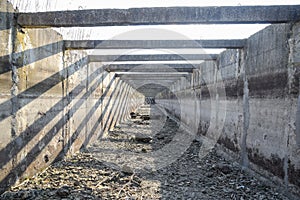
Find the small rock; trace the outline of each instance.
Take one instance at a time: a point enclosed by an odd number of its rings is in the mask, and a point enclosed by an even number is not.
[[[56,194],[61,197],[67,197],[70,193],[70,192],[67,186],[63,186],[57,190]]]
[[[132,119],[135,119],[137,117],[136,113],[132,112],[131,111],[130,115]]]
[[[152,168],[152,167],[147,165],[147,166],[144,167],[145,170],[149,172],[154,170]]]
[[[133,170],[132,170],[130,166],[129,168],[129,166],[125,164],[126,165],[123,165],[121,169],[122,171],[123,172],[129,174],[133,174]]]
[[[148,115],[144,115],[140,117],[144,120],[150,120],[150,116]]]
[[[80,186],[80,182],[79,181],[75,181],[74,184],[74,186]]]
[[[233,193],[235,191],[233,189],[229,188],[223,188],[223,191],[226,193]]]
[[[135,141],[139,142],[148,143],[153,139],[149,136],[141,134],[135,134],[134,137]]]
[[[232,172],[231,166],[227,164],[219,163],[221,164],[217,164],[216,166],[216,170],[217,169],[223,173],[226,174],[228,174]]]
[[[160,136],[157,136],[158,141],[159,140],[162,140],[166,137],[162,135],[158,135]]]
[[[203,194],[207,194],[207,193],[206,189],[202,189],[201,191]]]

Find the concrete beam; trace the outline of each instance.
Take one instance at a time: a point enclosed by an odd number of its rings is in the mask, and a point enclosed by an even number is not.
[[[168,72],[173,69],[179,72],[189,72],[191,73],[195,68],[197,64],[193,65],[194,64],[111,64],[113,65],[108,65],[104,66],[104,68],[106,71],[113,72],[118,72],[137,71],[163,72]]]
[[[178,76],[176,77],[180,76],[179,77],[185,76],[190,74],[191,73],[181,72],[117,72],[115,73],[116,77],[118,77],[124,75],[128,75],[141,76],[143,75],[151,77],[151,76],[158,77],[164,76],[169,77],[169,76],[173,77]]]
[[[100,26],[146,25],[173,24],[235,24],[248,23],[282,23],[300,20],[300,5],[280,5],[278,6],[250,6],[216,7],[188,7],[144,8],[116,9],[85,10],[67,11],[42,12],[32,13],[20,13],[17,20],[19,25],[26,27],[77,27]]]
[[[216,60],[218,55],[219,54],[149,54],[145,55],[89,55],[89,62],[101,62],[122,61],[175,61],[173,60],[179,61],[186,60],[184,61],[193,60]]]
[[[148,80],[154,81],[152,80],[163,81],[171,81],[180,80],[178,79],[185,76],[177,76],[173,77],[169,76],[159,77],[149,77],[148,75]],[[124,75],[120,75],[122,76],[117,76],[119,77],[123,80],[141,81],[145,81],[147,79],[147,75],[143,75],[138,77],[136,76]]]
[[[236,49],[243,48],[246,43],[246,39],[238,40],[231,39],[233,40],[74,40],[76,41],[68,40],[64,41],[65,48],[70,50],[87,49],[153,49],[157,49],[162,48],[160,49],[178,48],[182,49],[183,48],[219,48]]]
[[[149,76],[148,81],[146,81],[147,77],[146,75],[138,77],[130,76],[126,75],[125,77],[124,75],[120,77],[122,80],[127,81],[131,81],[137,83],[168,83],[180,80],[180,78],[183,76],[179,77],[150,77]]]

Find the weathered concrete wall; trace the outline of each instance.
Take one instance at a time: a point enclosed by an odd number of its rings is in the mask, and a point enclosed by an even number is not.
[[[11,89],[13,85],[11,69],[12,68],[11,63],[11,54],[13,50],[12,40],[12,36],[14,31],[12,28],[13,19],[12,13],[14,10],[12,6],[4,1],[0,1],[0,53],[0,113],[0,149],[2,149],[9,144],[13,137],[11,133],[12,125],[11,127],[12,122],[12,118],[10,114],[12,110],[11,101]],[[13,165],[13,161],[7,161],[1,165],[1,170],[0,179],[3,179],[9,172]]]
[[[176,95],[184,92],[195,93],[198,99],[187,104],[176,104],[173,96],[168,93],[160,94],[156,101],[170,110],[174,115],[178,116],[180,108],[197,108],[193,105],[198,101],[199,105],[198,115],[200,115],[199,125],[191,129],[199,128],[197,133],[210,137],[211,130],[218,131],[221,127],[212,127],[214,120],[221,120],[222,130],[218,138],[218,142],[239,155],[242,164],[246,166],[250,165],[259,170],[263,169],[282,179],[286,184],[290,183],[300,186],[298,177],[300,176],[299,131],[300,124],[297,125],[296,121],[297,101],[299,94],[299,51],[300,45],[299,41],[300,23],[294,24],[285,24],[271,25],[250,37],[245,48],[241,50],[227,50],[220,54],[217,62],[203,62],[193,74],[192,85],[187,89],[178,83],[170,90]],[[185,123],[190,120],[184,113],[181,117]],[[222,87],[226,92],[226,102],[222,98]],[[223,121],[222,114],[227,114]],[[190,111],[190,116],[194,113]]]
[[[11,70],[14,74],[13,80],[16,84],[14,94],[15,102],[13,102],[13,110],[12,115],[14,119],[12,130],[14,133],[14,140],[17,140],[18,147],[15,151],[16,154],[14,160],[15,164],[14,169],[16,178],[23,176],[28,177],[44,168],[55,159],[63,148],[63,144],[60,142],[63,136],[63,123],[60,122],[63,115],[64,105],[62,100],[63,96],[62,89],[63,86],[61,81],[63,73],[61,73],[63,69],[62,51],[63,51],[62,37],[54,31],[50,29],[36,29],[32,30],[24,29],[16,33],[15,48],[14,57],[17,70]]]
[[[104,71],[101,63],[89,63],[86,52],[82,51],[64,51],[62,35],[51,29],[18,29],[13,24],[13,7],[5,1],[1,0],[0,5],[1,10],[0,49],[0,125],[1,132],[0,137],[0,192],[4,191],[9,186],[41,171],[54,161],[77,152],[91,142],[95,140],[107,130],[127,117],[131,111],[135,109],[138,104],[143,102],[142,95],[117,78],[111,73]]]
[[[288,148],[293,142],[292,136],[294,132],[290,126],[295,123],[296,100],[294,94],[290,92],[289,79],[294,77],[289,77],[288,70],[289,47],[288,42],[291,32],[291,25],[288,24],[284,25],[270,26],[260,33],[254,35],[249,39],[247,55],[245,61],[245,75],[248,82],[248,87],[249,93],[245,98],[245,105],[250,113],[244,116],[246,141],[247,155],[250,161],[263,167],[281,178],[288,178],[287,166],[292,155]],[[293,183],[300,185],[300,182],[295,181],[291,175],[289,178]]]
[[[10,68],[10,72],[12,75],[8,81],[12,82],[10,89],[12,95],[10,99],[11,105],[10,115],[11,123],[6,121],[5,126],[11,126],[10,130],[3,131],[2,135],[11,137],[9,141],[1,147],[1,168],[5,169],[1,175],[1,190],[13,183],[20,178],[25,178],[31,176],[44,168],[52,162],[63,149],[63,143],[61,142],[63,135],[63,125],[62,120],[64,107],[63,96],[63,85],[61,80],[63,79],[63,48],[62,37],[57,33],[50,29],[23,29],[21,30],[16,30],[9,36],[13,39],[6,41],[8,45],[12,45],[13,51],[8,55],[11,57]],[[4,108],[5,101],[0,107]]]

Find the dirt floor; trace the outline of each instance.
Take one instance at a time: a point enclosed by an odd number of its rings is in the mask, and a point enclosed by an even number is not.
[[[293,199],[274,185],[267,184],[254,177],[240,167],[235,160],[223,158],[216,148],[202,158],[199,157],[199,152],[202,142],[192,137],[179,127],[178,123],[167,117],[158,109],[154,105],[150,108],[146,106],[136,112],[131,119],[117,127],[84,151],[52,165],[39,175],[22,183],[21,185],[13,187],[8,191],[1,195],[0,199],[98,199],[182,199],[186,200],[193,199],[277,199]]]

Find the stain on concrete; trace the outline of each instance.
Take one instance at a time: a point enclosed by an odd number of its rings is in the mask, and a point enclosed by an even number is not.
[[[280,177],[282,180],[284,177],[284,158],[280,158],[277,156],[273,154],[271,154],[270,158],[267,158],[263,155],[261,155],[259,149],[252,148],[247,148],[248,156],[249,160],[255,164],[270,172],[276,176]]]

